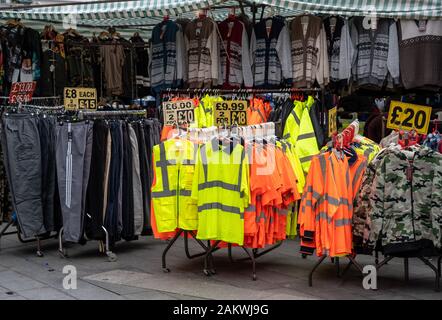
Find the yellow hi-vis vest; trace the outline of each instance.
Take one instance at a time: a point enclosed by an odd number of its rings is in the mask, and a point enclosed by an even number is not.
[[[314,102],[315,101],[310,95],[305,103],[299,101],[295,101],[295,106],[287,119],[283,134],[285,139],[294,146],[295,153],[299,158],[305,174],[307,174],[310,167],[311,160],[313,156],[319,153],[319,150],[312,122],[310,116],[310,109]]]
[[[244,210],[248,207],[250,195],[248,161],[244,148],[237,142],[228,143],[220,145],[219,139],[213,139],[200,147],[197,158],[195,174],[192,192],[192,197],[198,201],[198,214],[199,220],[197,238],[205,240],[220,240],[231,243],[242,245],[244,240]]]
[[[153,147],[153,160],[155,175],[155,183],[152,187],[152,201],[158,232],[168,232],[175,231],[177,227],[186,230],[197,230],[198,224],[198,215],[196,203],[191,197],[191,193],[195,167],[195,158],[197,147],[192,142],[185,140],[171,139]]]
[[[205,95],[200,101],[199,108],[201,108],[201,120],[199,121],[200,127],[210,127],[214,125],[215,108],[215,104],[218,102],[222,102],[223,98],[219,96],[213,96]]]

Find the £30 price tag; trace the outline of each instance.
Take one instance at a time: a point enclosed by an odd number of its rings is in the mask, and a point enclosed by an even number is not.
[[[407,103],[405,103],[398,101],[391,101],[389,111],[387,123],[387,128],[394,129],[405,130],[409,131],[414,129],[418,133],[423,134],[427,134],[430,121],[432,108],[431,107]]]
[[[227,101],[217,102],[215,105],[215,113],[214,117],[216,126],[231,125],[235,124],[241,126],[247,125],[247,101],[237,100],[233,100],[231,101]]]

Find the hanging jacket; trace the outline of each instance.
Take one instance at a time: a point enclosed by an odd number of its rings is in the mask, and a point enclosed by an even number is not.
[[[273,17],[269,36],[266,30],[266,20],[262,20],[254,26],[251,38],[250,48],[252,65],[252,71],[255,87],[259,87],[280,86],[284,80],[291,81],[292,75],[292,67],[290,49],[290,39],[288,31],[283,19],[280,17]]]
[[[196,230],[198,226],[198,220],[196,203],[191,197],[191,193],[194,174],[196,147],[190,141],[184,140],[171,139],[153,147],[153,161],[155,178],[152,187],[152,205],[155,216],[156,226],[156,230],[160,233],[171,232],[178,228],[186,230]]]
[[[231,243],[242,245],[244,240],[244,211],[249,205],[250,193],[248,161],[243,146],[236,141],[225,143],[221,143],[218,139],[214,138],[199,148],[195,169],[195,174],[193,179],[192,194],[192,198],[198,203],[198,231],[197,238],[205,240],[219,240]]]
[[[310,115],[310,108],[315,100],[311,96],[305,103],[298,101],[294,102],[295,106],[288,118],[285,125],[283,138],[285,139],[294,146],[294,151],[299,158],[305,173],[307,175],[310,165],[311,158],[315,155],[319,153],[319,149]]]
[[[311,88],[316,80],[320,86],[324,86],[328,84],[329,80],[329,63],[328,59],[326,38],[324,30],[322,27],[322,19],[312,15],[296,17],[291,23],[291,54],[293,69],[293,86],[296,88]],[[302,21],[305,17],[308,21],[305,30]]]
[[[441,248],[442,230],[442,155],[426,147],[412,146],[406,149],[392,148],[390,152],[384,156],[377,169],[372,189],[371,202],[372,212],[370,216],[371,223],[370,242],[375,243],[380,239],[385,254],[392,254],[400,252],[415,251],[425,247],[430,243],[437,248]]]
[[[161,89],[179,87],[186,78],[185,71],[185,55],[183,34],[180,26],[171,20],[167,20],[156,25],[152,31],[151,46],[151,84],[152,88],[155,92],[159,92]]]
[[[230,17],[218,24],[218,27],[222,41],[219,46],[220,47],[221,69],[221,78],[219,82],[224,89],[240,88],[243,84],[247,87],[253,87],[253,79],[251,69],[249,45],[249,40],[245,26],[239,19]]]
[[[392,89],[394,85],[399,85],[399,53],[397,27],[395,21],[390,19],[379,19],[377,22],[377,30],[365,29],[363,26],[363,17],[357,17],[352,20],[351,34],[353,45],[355,49],[352,65],[353,80],[358,87],[367,86],[378,88],[385,86]]]
[[[218,79],[220,79],[220,67],[219,46],[217,24],[210,18],[206,17],[202,19],[198,18],[187,24],[184,34],[186,52],[185,56],[188,60],[188,82],[190,88],[209,88],[218,85]]]

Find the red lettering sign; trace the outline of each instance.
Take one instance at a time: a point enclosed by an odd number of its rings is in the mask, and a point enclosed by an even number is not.
[[[36,83],[35,81],[33,82],[16,82],[12,84],[10,93],[9,98],[9,103],[12,104],[22,103],[26,103],[32,100],[32,97],[34,92],[36,88]]]

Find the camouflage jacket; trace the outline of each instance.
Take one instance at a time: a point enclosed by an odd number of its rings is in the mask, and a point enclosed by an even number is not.
[[[353,225],[353,239],[355,246],[362,246],[367,243],[370,232],[370,218],[369,214],[372,209],[370,200],[373,182],[376,175],[376,171],[385,155],[391,150],[387,149],[384,149],[369,163],[363,177],[360,189],[356,197],[354,202]]]
[[[412,244],[422,240],[430,240],[437,248],[441,248],[442,226],[442,155],[426,147],[413,146],[403,150],[394,147],[386,154],[377,168],[370,197],[372,212],[369,217],[371,221],[371,229],[369,239],[372,244],[380,239],[384,249],[397,245]]]

